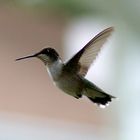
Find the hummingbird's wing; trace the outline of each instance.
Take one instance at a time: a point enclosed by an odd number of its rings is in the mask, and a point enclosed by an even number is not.
[[[74,72],[78,73],[80,75],[84,76],[86,75],[89,68],[92,63],[93,63],[97,56],[99,52],[103,45],[106,41],[113,31],[114,29],[113,27],[109,27],[98,34],[85,45],[82,49],[69,60],[66,64],[66,66],[67,66]]]

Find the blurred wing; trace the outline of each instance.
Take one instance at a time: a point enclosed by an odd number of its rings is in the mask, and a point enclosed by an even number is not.
[[[66,64],[66,66],[70,67],[72,71],[78,73],[80,75],[84,76],[86,75],[88,70],[90,66],[96,58],[99,52],[103,45],[106,41],[109,36],[110,36],[114,29],[112,28],[114,27],[109,27],[98,34],[85,45],[79,52],[72,57],[73,58],[69,60]]]

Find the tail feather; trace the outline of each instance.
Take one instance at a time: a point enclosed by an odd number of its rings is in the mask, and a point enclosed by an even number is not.
[[[107,106],[109,103],[110,102],[111,102],[113,98],[117,98],[113,96],[106,93],[101,89],[98,87],[93,83],[92,83],[89,81],[85,79],[84,78],[85,87],[83,93],[84,95],[88,97],[88,99],[94,103],[96,103],[98,106],[103,107]]]
[[[86,88],[85,93],[84,91],[84,95],[88,97],[88,99],[94,103],[95,103],[99,106],[104,107],[108,105],[109,103],[110,102],[111,102],[113,98],[117,98],[113,96],[108,94],[101,90],[102,89],[97,88],[97,85],[95,89],[95,87],[93,88]]]
[[[112,98],[116,98],[110,95],[107,94],[105,93],[102,93],[104,96],[101,97],[101,96],[99,97],[98,96],[94,96],[94,97],[88,97],[89,100],[92,101],[93,103],[96,103],[98,106],[100,106],[100,107],[104,107],[106,106],[109,105],[109,102],[111,102],[112,101]],[[101,93],[100,93],[101,94]]]

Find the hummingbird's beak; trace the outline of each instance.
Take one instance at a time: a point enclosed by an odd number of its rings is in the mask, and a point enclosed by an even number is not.
[[[27,56],[16,59],[15,61],[18,61],[24,59],[35,57],[38,55],[36,54],[28,56]]]

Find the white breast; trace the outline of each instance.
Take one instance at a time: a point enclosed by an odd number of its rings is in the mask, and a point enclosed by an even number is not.
[[[55,61],[53,64],[49,65],[46,65],[47,70],[51,78],[55,81],[58,81],[56,80],[60,77],[62,70],[63,64],[61,60],[59,60]]]

